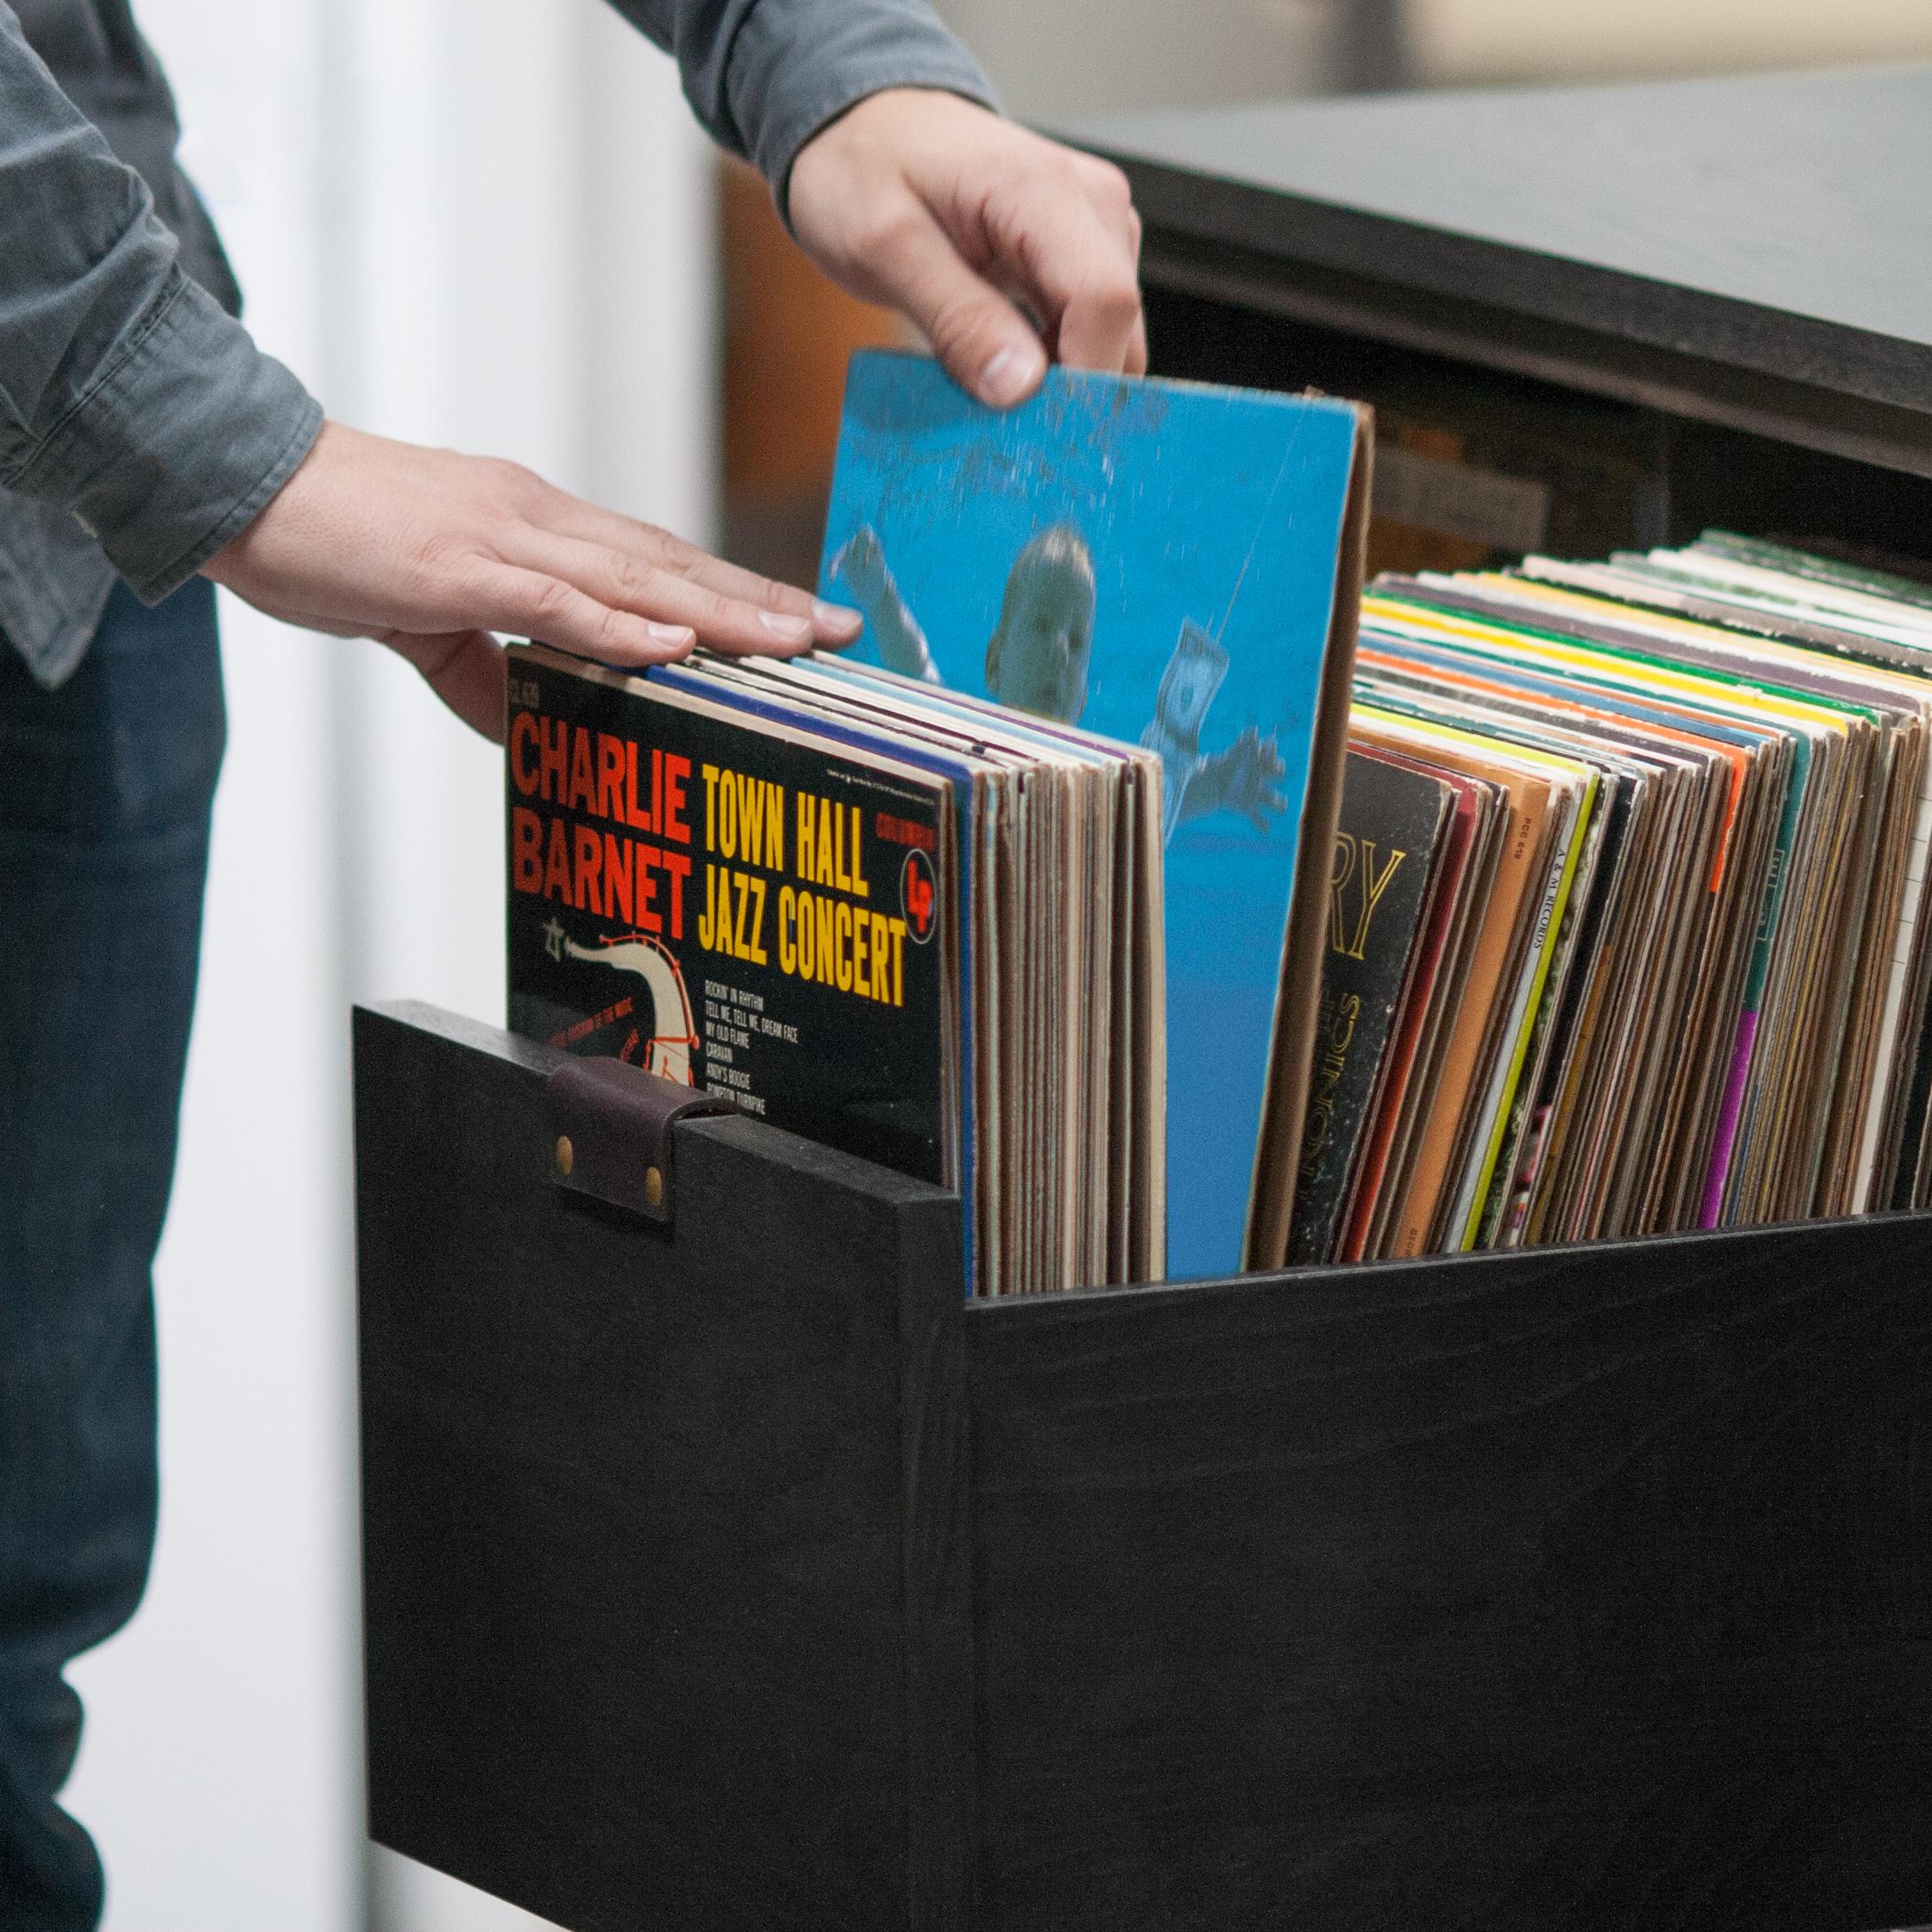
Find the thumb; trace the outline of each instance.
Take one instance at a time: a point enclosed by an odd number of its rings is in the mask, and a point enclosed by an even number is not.
[[[494,743],[502,743],[504,728],[504,676],[502,648],[490,634],[480,629],[434,635],[388,632],[379,640],[414,665],[441,701],[464,722]]]
[[[930,212],[915,201],[874,270],[890,299],[915,321],[955,381],[984,402],[999,409],[1011,408],[1033,392],[1046,374],[1047,356],[1039,337],[1014,304],[971,268]]]

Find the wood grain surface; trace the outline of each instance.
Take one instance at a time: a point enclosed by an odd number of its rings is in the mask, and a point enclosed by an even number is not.
[[[562,1056],[420,1007],[357,1014],[356,1080],[366,1663],[371,1833],[381,1842],[580,1932],[621,1928],[951,1927],[963,1922],[970,1841],[970,1640],[967,1629],[959,1225],[950,1196],[739,1118],[680,1123],[677,1225],[666,1230],[555,1188],[542,1078]]]
[[[371,1827],[379,1840],[573,1928],[1088,1928],[1861,1931],[1932,1916],[1932,1216],[962,1305],[955,1204],[934,1191],[738,1118],[681,1123],[679,1218],[669,1231],[562,1194],[551,1182],[542,1080],[557,1056],[422,1008],[357,1016],[364,1555]]]
[[[985,1922],[1020,1928],[1576,1928],[1885,1927],[1932,1915],[1932,1219],[1913,1217],[1064,1298],[970,1311]]]
[[[1456,92],[1141,115],[1082,125],[1073,137],[1123,161],[1148,225],[1148,273],[1158,284],[1211,294],[1922,474],[1932,471],[1932,269],[1920,186],[1932,173],[1932,66],[1609,86]]]

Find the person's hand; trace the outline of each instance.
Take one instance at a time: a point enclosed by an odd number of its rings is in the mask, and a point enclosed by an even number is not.
[[[1285,813],[1289,800],[1278,788],[1286,773],[1274,731],[1264,737],[1250,724],[1226,750],[1202,760],[1191,774],[1183,794],[1182,818],[1189,819],[1221,809],[1243,814],[1258,832],[1267,833],[1271,817]]]
[[[659,529],[583,502],[514,464],[388,440],[330,423],[292,478],[251,525],[206,564],[203,573],[277,619],[335,635],[372,635],[409,659],[456,714],[493,740],[502,734],[502,666],[494,630],[522,634],[620,667],[680,659],[697,643],[730,654],[794,654],[817,644],[848,644],[861,628],[861,616],[728,564]]]
[[[899,308],[921,330],[960,385],[994,407],[1011,407],[1039,386],[1050,354],[1074,367],[1140,375],[1148,364],[1138,276],[1140,227],[1125,176],[1111,164],[1039,137],[956,96],[937,91],[898,88],[864,98],[801,148],[790,171],[788,205],[794,232],[821,268],[853,293]],[[1022,311],[1021,304],[1042,324],[1043,339]]]

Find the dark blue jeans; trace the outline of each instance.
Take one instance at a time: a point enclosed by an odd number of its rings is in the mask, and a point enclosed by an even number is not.
[[[211,802],[225,735],[212,586],[199,579],[152,612],[117,588],[82,667],[57,691],[40,689],[12,650],[0,644],[0,1925],[11,1932],[87,1932],[101,1914],[102,1868],[86,1833],[56,1805],[79,1743],[80,1704],[61,1674],[70,1658],[103,1640],[131,1615],[145,1583],[157,1512],[155,1344],[150,1273],[169,1191],[197,963]]]

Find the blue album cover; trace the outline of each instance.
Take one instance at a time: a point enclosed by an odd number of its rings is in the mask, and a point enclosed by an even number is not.
[[[926,358],[865,351],[851,362],[819,590],[867,617],[856,656],[1158,751],[1165,769],[1166,855],[1169,1274],[1178,1279],[1230,1273],[1240,1266],[1324,657],[1331,627],[1359,413],[1344,401],[1053,370],[1034,399],[1004,415],[977,403]]]

